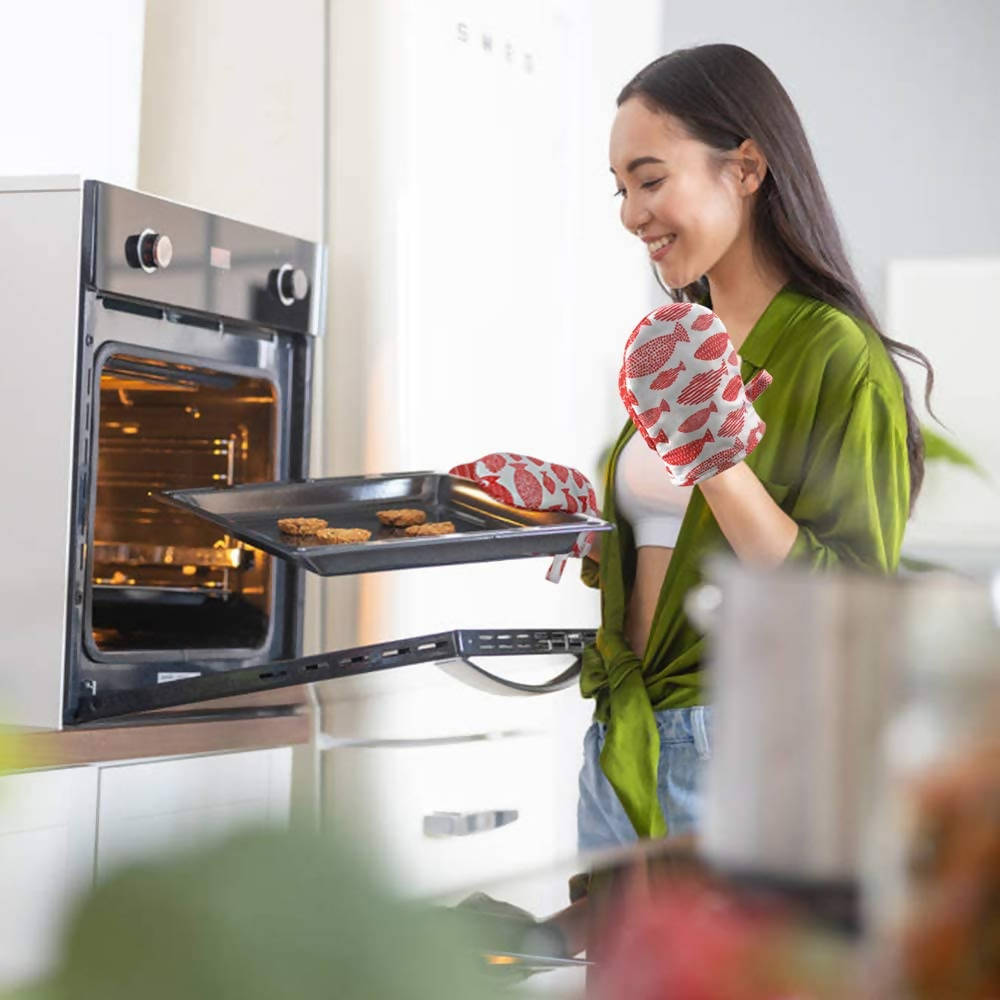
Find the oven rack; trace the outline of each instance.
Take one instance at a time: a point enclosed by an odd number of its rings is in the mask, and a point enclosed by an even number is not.
[[[206,673],[145,688],[86,693],[80,696],[72,721],[76,724],[214,699],[375,672],[409,665],[436,663],[457,679],[480,689],[503,695],[547,694],[571,686],[579,675],[583,650],[597,638],[595,629],[498,629],[489,630],[454,630],[243,668]],[[471,661],[471,657],[487,657],[548,654],[574,654],[573,664],[541,684],[529,684],[502,677]],[[191,664],[185,668],[193,672],[199,665]]]

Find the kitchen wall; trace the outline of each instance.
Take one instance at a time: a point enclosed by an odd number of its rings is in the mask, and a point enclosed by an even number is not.
[[[937,370],[934,410],[946,426],[933,423],[923,406],[923,369],[903,363],[922,421],[973,455],[987,475],[937,462],[928,464],[924,489],[907,532],[907,553],[980,571],[1000,550],[1000,443],[991,431],[996,394],[988,369],[969,361],[994,345],[1000,332],[997,292],[1000,272],[1000,200],[996,192],[996,164],[1000,158],[997,95],[1000,90],[1000,6],[992,0],[959,0],[948,4],[903,0],[852,0],[819,6],[787,0],[764,0],[748,5],[732,0],[704,0],[693,18],[686,7],[666,0],[662,51],[708,42],[730,42],[751,49],[771,67],[790,94],[803,121],[855,268],[888,335],[924,350]]]
[[[1000,158],[997,95],[1000,90],[1000,6],[991,0],[959,0],[946,4],[914,0],[846,0],[837,4],[804,4],[795,0],[759,0],[751,5],[734,0],[703,0],[693,16],[690,6],[664,0],[663,52],[709,41],[741,44],[762,58],[781,80],[799,111],[856,268],[877,310],[885,307],[886,261],[902,257],[984,256],[1000,252],[1000,199],[996,195],[996,164]]]

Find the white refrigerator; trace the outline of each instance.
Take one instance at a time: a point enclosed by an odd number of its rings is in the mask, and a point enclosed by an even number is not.
[[[379,0],[365,4],[334,0],[330,23],[329,318],[323,372],[325,474],[441,471],[493,451],[515,451],[577,467],[598,484],[598,461],[625,422],[615,383],[624,339],[658,296],[643,247],[620,226],[606,147],[617,93],[634,73],[658,54],[660,3],[650,0],[615,4],[542,0],[508,2]],[[434,667],[412,667],[326,685],[320,692],[327,738],[323,777],[326,819],[352,824],[407,890],[430,891],[565,856],[575,845],[575,781],[582,735],[592,708],[574,689],[547,696],[503,698],[471,691]],[[598,593],[583,586],[572,560],[559,586],[545,581],[546,558],[327,579],[323,584],[325,648],[341,648],[459,628],[597,627]],[[419,828],[423,815],[519,808],[521,826],[445,845],[427,843]],[[490,668],[535,683],[566,665],[555,657],[518,657]]]

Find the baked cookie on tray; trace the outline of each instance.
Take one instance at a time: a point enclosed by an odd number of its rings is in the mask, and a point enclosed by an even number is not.
[[[357,528],[324,528],[316,531],[316,536],[319,541],[329,544],[354,544],[368,541],[371,537],[371,532],[365,529]]]
[[[420,536],[437,536],[455,533],[455,527],[452,521],[445,521],[443,522],[434,522],[412,525],[405,528],[404,534],[409,537]]]
[[[280,530],[287,535],[304,536],[314,535],[317,531],[327,528],[328,523],[325,519],[313,517],[292,517],[279,519],[277,523]]]
[[[376,511],[376,516],[383,525],[402,528],[426,523],[426,513],[418,509],[391,509]]]

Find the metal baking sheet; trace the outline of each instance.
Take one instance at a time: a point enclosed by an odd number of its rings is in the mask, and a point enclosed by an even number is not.
[[[523,558],[569,552],[581,531],[611,531],[611,524],[589,515],[524,510],[499,503],[469,480],[432,472],[409,473],[244,485],[221,489],[207,488],[163,492],[158,498],[212,521],[233,536],[320,575],[329,576],[398,569]],[[321,517],[332,527],[369,529],[373,534],[368,542],[346,545],[327,545],[313,538],[295,538],[281,533],[276,522],[283,517]],[[446,536],[400,537],[377,521],[376,510],[414,507],[426,511],[427,521],[453,521],[457,532]]]

